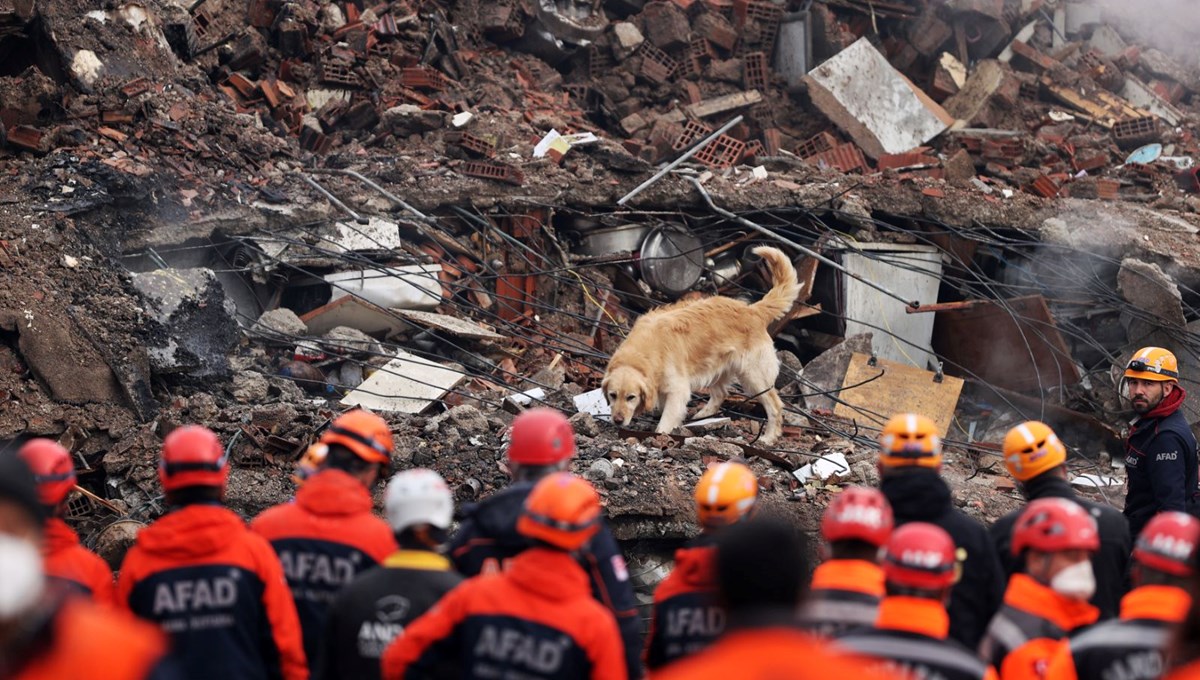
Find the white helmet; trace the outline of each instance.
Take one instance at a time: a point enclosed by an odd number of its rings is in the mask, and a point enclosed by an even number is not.
[[[394,532],[398,533],[413,525],[428,524],[444,530],[450,526],[453,513],[453,496],[443,478],[433,470],[418,468],[400,472],[394,475],[388,484],[385,497],[385,510],[388,523]]]

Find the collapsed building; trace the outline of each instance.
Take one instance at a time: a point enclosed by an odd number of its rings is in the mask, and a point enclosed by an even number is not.
[[[402,463],[439,469],[465,504],[504,484],[503,435],[513,413],[541,402],[571,413],[581,440],[576,471],[594,481],[646,587],[663,574],[667,549],[692,532],[690,489],[708,462],[745,456],[760,474],[764,499],[808,528],[841,484],[875,482],[873,438],[889,414],[914,409],[935,418],[951,447],[947,472],[962,507],[986,520],[1016,505],[997,445],[1007,428],[1030,417],[1050,422],[1071,448],[1074,483],[1119,505],[1122,494],[1120,369],[1136,346],[1163,344],[1179,354],[1185,390],[1200,376],[1196,338],[1200,215],[1199,64],[1097,2],[774,0],[280,1],[112,2],[97,10],[68,0],[0,0],[0,267],[7,283],[0,291],[0,437],[53,436],[76,455],[82,487],[69,517],[113,561],[141,523],[164,510],[153,467],[162,434],[182,422],[204,422],[224,437],[235,464],[229,502],[248,516],[290,495],[290,467],[333,413],[357,405],[384,413],[394,425]],[[787,405],[786,437],[770,449],[755,445],[761,414],[752,400],[731,398],[723,415],[669,436],[615,427],[597,390],[606,360],[641,311],[707,293],[757,298],[766,284],[749,250],[775,244],[793,256],[805,288],[795,308],[772,328],[784,367],[778,383]]]

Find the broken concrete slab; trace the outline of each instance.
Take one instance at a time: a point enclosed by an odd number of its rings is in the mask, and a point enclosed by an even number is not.
[[[332,255],[356,251],[396,251],[402,247],[403,241],[400,236],[398,224],[393,221],[370,215],[367,225],[347,222],[339,222],[335,224],[336,234],[330,238],[323,237],[317,247],[328,251]]]
[[[399,350],[395,358],[376,371],[354,390],[345,396],[340,403],[345,406],[357,406],[375,411],[416,414],[423,411],[466,377],[463,371]]]
[[[28,308],[0,310],[0,330],[17,333],[17,348],[25,363],[56,400],[74,404],[95,403],[121,403],[122,395],[117,379],[97,351],[72,323],[31,304]]]
[[[889,63],[886,58],[864,37],[813,70],[805,78],[814,105],[841,129],[847,132],[868,156],[877,158],[884,154],[899,154],[926,143],[946,130],[954,121],[953,117]]]
[[[1186,323],[1181,293],[1175,282],[1156,264],[1132,258],[1126,258],[1121,261],[1121,266],[1117,276],[1118,292],[1141,314],[1149,314],[1158,319],[1156,323],[1126,314],[1121,316],[1131,338],[1139,338],[1161,327],[1182,329]]]
[[[295,339],[306,336],[308,332],[306,325],[291,309],[282,308],[266,311],[259,317],[249,331],[251,335],[281,342],[289,343]]]
[[[848,337],[841,343],[815,357],[798,372],[797,379],[803,387],[804,400],[807,410],[831,412],[836,404],[833,398],[835,392],[840,388],[851,358],[854,353],[868,354],[872,352],[872,333],[865,333]]]
[[[948,98],[943,104],[946,113],[970,125],[977,125],[981,127],[991,127],[990,121],[980,119],[993,100],[1002,90],[1007,91],[1005,98],[1015,101],[1020,85],[1006,65],[996,60],[984,60],[975,66],[958,92]]]
[[[500,341],[506,337],[471,321],[441,314],[415,310],[393,310],[399,315],[405,318],[410,319],[424,326],[449,333],[457,336],[472,339]]]
[[[1177,125],[1186,117],[1182,112],[1156,92],[1150,86],[1131,74],[1127,73],[1121,94],[1129,103],[1161,118],[1170,125]]]
[[[223,287],[212,270],[204,268],[166,269],[134,274],[132,284],[143,296],[156,320],[168,330],[171,335],[161,345],[149,348],[151,364],[155,371],[169,373],[187,372],[190,376],[201,378],[227,376],[231,373],[227,355],[237,343],[240,336],[236,306],[225,294]]]
[[[614,43],[612,47],[614,58],[618,61],[622,61],[638,50],[646,39],[635,24],[628,22],[617,22],[612,25]]]

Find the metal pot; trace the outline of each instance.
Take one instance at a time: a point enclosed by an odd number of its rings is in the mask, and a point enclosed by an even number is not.
[[[731,283],[744,271],[740,255],[735,249],[716,255],[709,266],[709,276],[714,285],[719,288]]]
[[[651,231],[651,226],[640,224],[626,224],[619,226],[588,231],[582,235],[582,239],[578,252],[583,255],[590,256],[602,256],[620,252],[634,252],[638,250],[646,236]]]
[[[655,289],[669,296],[678,297],[691,290],[698,282],[704,271],[705,254],[702,241],[694,234],[679,225],[669,225],[654,229],[644,240],[640,249],[640,266],[642,278]]]

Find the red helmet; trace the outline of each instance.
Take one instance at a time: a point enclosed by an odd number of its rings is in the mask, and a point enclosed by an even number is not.
[[[174,430],[164,439],[159,469],[159,477],[164,490],[168,492],[194,486],[225,487],[229,470],[227,457],[217,436],[207,428],[196,425],[185,425]]]
[[[523,513],[517,522],[517,530],[521,535],[541,541],[567,551],[572,551],[581,547],[599,531],[601,508],[599,497],[593,486],[581,478],[566,472],[558,472],[545,477],[536,484],[525,501]]]
[[[888,539],[894,526],[893,513],[887,500],[879,490],[865,487],[851,486],[835,496],[824,513],[821,525],[822,537],[829,543],[847,540],[860,540],[875,546],[882,546]]]
[[[1099,536],[1096,522],[1084,508],[1073,501],[1063,498],[1044,498],[1030,502],[1018,519],[1013,530],[1011,546],[1013,555],[1020,556],[1027,548],[1043,552],[1060,552],[1079,549],[1090,551],[1099,550]]]
[[[37,483],[40,502],[47,507],[58,506],[76,485],[76,475],[73,461],[69,452],[55,441],[43,438],[35,438],[27,442],[18,450],[18,454],[26,463],[34,474]]]
[[[511,440],[507,450],[508,461],[522,465],[537,466],[553,465],[573,457],[576,451],[573,428],[566,418],[559,412],[552,409],[539,407],[526,410],[515,418],[511,431]]]
[[[891,535],[884,546],[883,569],[887,583],[899,586],[934,591],[948,588],[956,582],[959,574],[955,543],[948,533],[936,525],[920,522],[912,522],[898,527]]]
[[[394,440],[387,422],[379,416],[364,409],[355,409],[338,416],[322,434],[318,443],[329,445],[340,445],[351,451],[360,458],[370,463],[389,465],[394,447]]]
[[[1183,512],[1175,511],[1161,512],[1152,518],[1138,537],[1132,556],[1139,564],[1162,572],[1179,576],[1191,576],[1193,572],[1192,558],[1197,542],[1200,538],[1200,520]]]

